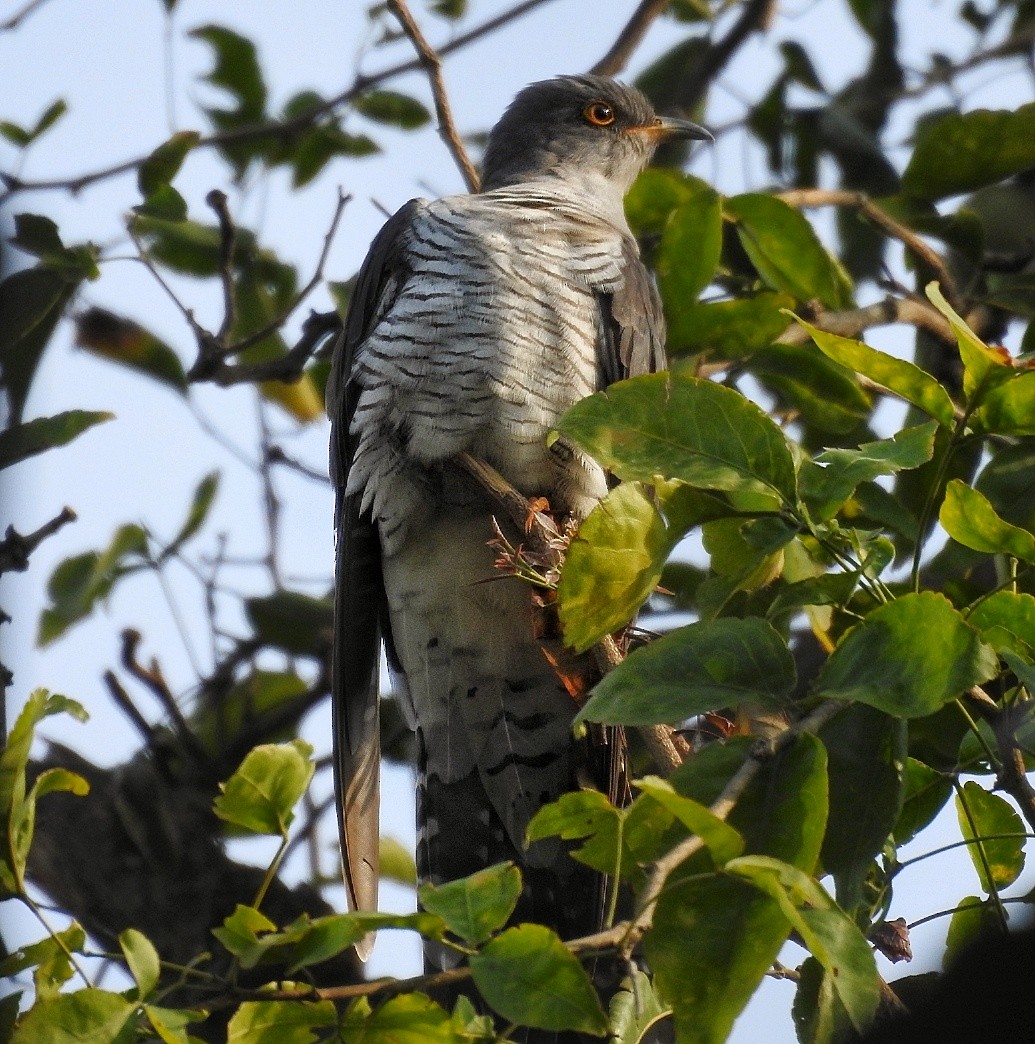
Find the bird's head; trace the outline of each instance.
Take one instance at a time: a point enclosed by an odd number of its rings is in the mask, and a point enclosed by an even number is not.
[[[519,93],[490,133],[483,164],[483,189],[488,190],[547,176],[605,181],[623,196],[661,142],[672,138],[711,139],[709,131],[689,121],[659,117],[641,91],[606,77],[586,75],[560,77],[531,84]]]

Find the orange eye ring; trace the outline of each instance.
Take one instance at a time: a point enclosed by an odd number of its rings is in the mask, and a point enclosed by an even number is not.
[[[594,126],[603,127],[612,125],[616,119],[615,109],[609,104],[603,101],[597,100],[589,104],[583,111],[583,116],[587,123]]]

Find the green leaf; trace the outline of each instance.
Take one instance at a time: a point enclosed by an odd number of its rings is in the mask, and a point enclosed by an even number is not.
[[[188,386],[183,366],[175,351],[150,331],[131,320],[104,309],[92,308],[75,316],[75,343],[93,354],[141,373],[172,388],[183,396],[187,394]]]
[[[312,1044],[317,1038],[315,1030],[336,1026],[338,1016],[331,1001],[292,1001],[250,1001],[242,1003],[232,1017],[227,1028],[227,1044]]]
[[[160,978],[160,965],[158,953],[146,935],[136,929],[130,928],[119,934],[119,943],[128,967],[136,983],[137,989],[136,1000],[141,1001],[151,994],[157,986]]]
[[[665,348],[671,356],[706,351],[724,358],[743,358],[773,343],[788,326],[784,311],[793,305],[795,299],[785,294],[765,291],[732,300],[700,302],[668,309],[669,329]]]
[[[901,811],[893,829],[896,844],[900,846],[909,842],[933,821],[952,794],[952,783],[948,777],[911,756],[905,763],[905,791]]]
[[[236,110],[208,110],[219,126],[261,121],[265,112],[267,93],[255,45],[252,41],[223,26],[210,24],[191,31],[188,35],[193,38],[203,40],[213,47],[216,61],[213,70],[203,78],[210,83],[227,91],[236,101]]]
[[[711,191],[710,186],[702,180],[670,168],[648,167],[639,176],[625,198],[624,207],[630,227],[638,237],[657,236],[661,235],[669,218],[678,207],[700,193]]]
[[[514,909],[522,889],[521,871],[512,863],[506,862],[491,866],[462,879],[437,886],[425,884],[418,889],[418,900],[421,908],[442,918],[449,930],[472,945],[480,945],[506,923]]]
[[[591,981],[575,956],[567,950],[556,934],[542,925],[524,924],[507,930],[487,943],[470,961],[474,982],[487,1003],[504,1018],[521,1025],[556,1031],[570,1030],[601,1037],[607,1034],[607,1020]]]
[[[199,143],[200,135],[197,131],[181,131],[174,134],[165,142],[156,148],[138,169],[138,187],[146,200],[162,187],[167,186],[179,171],[186,156]]]
[[[42,355],[65,308],[78,289],[82,279],[42,266],[17,271],[0,283],[0,313],[5,319],[0,325],[0,363],[8,404],[8,425],[15,425],[21,422],[26,399]]]
[[[1035,651],[1035,598],[1030,594],[1003,590],[996,592],[979,602],[977,606],[967,617],[968,623],[978,631],[982,640],[992,646],[998,652],[1008,649],[1014,652],[1029,655]]]
[[[77,775],[66,770],[51,770],[52,774],[26,793],[26,769],[36,727],[44,718],[65,711],[83,722],[88,717],[85,709],[75,701],[38,688],[30,696],[15,721],[0,757],[0,896],[23,893],[25,864],[32,838],[36,798],[49,790],[62,789],[85,794],[85,782]]]
[[[784,640],[768,623],[757,618],[725,618],[688,625],[672,632],[633,653],[598,684],[576,719],[618,724],[646,724],[677,723],[698,714],[751,701],[780,704],[787,700],[796,682],[795,664]]]
[[[309,705],[304,698],[310,687],[297,673],[290,671],[268,671],[253,669],[233,684],[229,691],[205,699],[191,716],[190,723],[195,734],[208,750],[217,755],[225,750],[228,736],[234,736],[241,727],[253,727],[265,717],[272,727],[274,722],[280,723],[275,733],[263,732],[270,740],[289,739],[293,736],[291,716],[285,714],[292,703],[296,709],[295,721]]]
[[[142,1009],[155,1032],[164,1044],[191,1044],[196,1039],[188,1035],[186,1028],[190,1023],[200,1021],[207,1017],[207,1012],[200,1009],[173,1009],[145,1004]]]
[[[127,524],[116,530],[107,548],[100,552],[92,551],[66,559],[54,571],[49,580],[47,589],[51,604],[41,614],[38,638],[40,644],[45,645],[59,637],[73,624],[89,615],[99,601],[107,597],[120,579],[144,567],[149,560],[147,534],[139,525]]]
[[[349,156],[359,158],[380,153],[380,146],[366,135],[351,134],[332,124],[320,124],[304,135],[289,159],[293,168],[292,186],[297,189],[307,184],[317,176],[331,159],[337,156]]]
[[[666,1018],[671,1018],[671,1008],[661,1001],[650,978],[637,967],[632,972],[632,981],[623,979],[622,988],[612,997],[609,1009],[609,1020],[615,1044],[642,1044],[654,1036],[648,1037],[649,1032]]]
[[[163,219],[169,221],[176,222],[185,220],[188,213],[188,206],[186,201],[180,193],[169,184],[161,184],[142,203],[131,208],[135,214]]]
[[[416,887],[418,879],[414,857],[409,846],[405,845],[395,837],[382,835],[379,841],[379,863],[381,880],[391,881],[411,887]]]
[[[34,968],[33,977],[37,1000],[48,1000],[59,995],[61,987],[76,973],[69,957],[69,953],[82,953],[86,943],[86,934],[78,924],[73,922],[69,927],[32,944],[17,949],[0,961],[0,977],[9,978],[29,968]]]
[[[843,911],[838,908],[819,883],[796,867],[767,856],[746,856],[728,863],[725,871],[743,877],[776,901],[784,915],[790,920],[812,954],[824,968],[856,1031],[865,1032],[876,1013],[880,1000],[880,982],[872,950],[859,929]]]
[[[578,651],[583,651],[630,621],[658,584],[666,559],[685,532],[681,527],[670,528],[651,497],[639,483],[629,482],[615,487],[590,513],[571,542],[562,568],[558,591],[559,616],[566,643]]]
[[[323,655],[328,646],[333,626],[333,605],[328,598],[315,598],[300,592],[281,590],[271,595],[245,600],[245,611],[258,636],[265,643],[295,655]]]
[[[203,477],[195,489],[187,515],[179,530],[169,545],[162,551],[160,558],[164,559],[175,553],[201,529],[209,513],[219,487],[220,475],[218,471],[214,471]]]
[[[459,1044],[464,1038],[455,1033],[452,1019],[442,1007],[423,994],[410,993],[394,997],[372,1011],[365,999],[361,1003],[350,1005],[341,1025],[339,1038],[342,1044],[445,1044]]]
[[[805,346],[774,343],[751,355],[751,372],[766,386],[777,393],[781,400],[800,413],[803,422],[822,431],[844,434],[854,431],[869,415],[872,409],[870,398],[860,387],[852,371]]]
[[[655,268],[662,297],[670,311],[690,305],[710,283],[719,263],[722,244],[722,221],[720,199],[714,189],[702,182],[690,183],[691,192],[667,218],[655,259]]]
[[[881,851],[898,818],[903,803],[907,732],[906,723],[862,703],[844,708],[820,730],[819,735],[827,750],[830,810],[821,855],[822,868],[836,877],[838,900],[844,909],[851,910],[862,897],[863,884],[872,859]]]
[[[681,1041],[720,1042],[727,1038],[733,1024],[773,963],[792,926],[776,901],[739,878],[715,873],[708,855],[700,852],[674,871],[659,899],[651,931],[644,938],[644,949],[660,995],[674,1006],[677,1039]],[[764,766],[748,786],[729,817],[729,823],[745,837],[748,852],[766,852],[811,873],[817,859],[826,818],[826,759],[822,744],[813,736],[801,736]],[[693,755],[670,779],[680,792],[707,806],[713,802],[749,753],[753,741],[745,739],[707,746]]]
[[[711,854],[716,867],[720,867],[744,851],[744,839],[736,830],[701,804],[676,792],[671,783],[658,777],[649,776],[635,782],[635,786],[669,811],[693,834],[699,837]]]
[[[918,199],[934,201],[992,184],[1035,165],[1035,104],[1026,104],[1013,111],[980,109],[965,114],[951,113],[923,129],[902,179],[903,191]]]
[[[285,836],[294,816],[292,809],[307,788],[315,770],[311,757],[313,747],[297,738],[290,743],[260,745],[248,753],[241,765],[228,781],[220,784],[221,795],[215,799],[213,807],[217,815],[227,822],[252,832]]]
[[[953,327],[964,366],[964,390],[968,399],[969,425],[977,433],[1024,435],[1035,434],[1035,371],[1014,369],[1006,349],[989,347],[979,338],[945,300],[936,283],[929,283],[926,289],[927,296]]]
[[[135,1017],[138,1006],[119,994],[93,988],[86,988],[69,994],[64,994],[36,1003],[18,1023],[11,1038],[10,1044],[97,1044],[127,1044],[135,1038]]]
[[[818,696],[863,702],[899,718],[914,718],[930,715],[971,687],[999,674],[995,652],[980,641],[977,634],[944,596],[931,592],[904,595],[869,612],[862,622],[848,632],[822,668],[815,688]]]
[[[72,410],[49,417],[40,418],[0,430],[0,470],[30,457],[67,444],[94,425],[113,419],[115,414],[94,411]]]
[[[66,247],[62,241],[56,225],[50,218],[29,213],[15,214],[15,235],[9,242],[26,252],[39,258],[47,267],[63,273],[69,278],[80,279],[84,278],[95,279],[100,275],[96,262],[99,251],[90,244],[74,247]]]
[[[952,401],[945,389],[928,373],[912,363],[883,353],[859,341],[823,331],[795,316],[797,320],[808,332],[824,355],[881,385],[928,414],[945,427],[951,427],[954,422],[954,410]]]
[[[854,573],[829,573],[795,582],[779,590],[766,613],[767,619],[774,620],[805,607],[830,605],[843,606],[847,603],[858,583],[859,575]]]
[[[534,815],[527,828],[527,840],[529,844],[550,837],[559,836],[567,841],[588,838],[587,842],[571,852],[573,858],[609,876],[622,877],[635,872],[635,864],[624,842],[624,828],[627,812],[614,806],[606,796],[592,788],[562,794],[559,799],[543,806]]]
[[[963,839],[974,842],[967,847],[983,890],[988,894],[1008,887],[1020,876],[1025,864],[1025,826],[1016,810],[1003,798],[982,788],[980,784],[972,780],[964,783],[962,789],[956,792],[957,815]]]
[[[725,211],[736,224],[741,244],[761,276],[774,289],[786,292],[799,301],[819,300],[828,309],[843,309],[852,306],[852,282],[841,265],[823,246],[808,220],[798,211],[774,196],[761,193],[748,193],[725,199]]]
[[[244,967],[254,967],[265,952],[259,934],[276,932],[277,925],[255,908],[238,903],[232,914],[225,918],[221,926],[213,929],[212,933],[229,952],[240,959]]]
[[[0,134],[13,144],[20,148],[24,148],[36,140],[54,125],[68,110],[67,102],[59,98],[50,104],[31,129],[25,129],[9,121],[0,121]]]
[[[394,125],[403,129],[412,130],[422,127],[430,121],[431,115],[427,108],[415,98],[391,90],[375,90],[360,96],[353,101],[354,108],[367,118],[379,123]]]
[[[967,896],[960,900],[952,914],[947,934],[945,955],[943,963],[949,965],[961,956],[963,952],[983,934],[990,930],[1001,931],[1001,925],[991,906],[975,896]]]
[[[900,430],[892,438],[863,444],[857,449],[829,449],[802,463],[799,474],[799,490],[813,518],[823,520],[831,518],[859,485],[880,477],[919,467],[932,458],[938,426],[934,420],[924,424]]]
[[[618,383],[575,404],[560,421],[558,429],[622,479],[652,482],[659,478],[678,479],[698,488],[734,491],[761,492],[788,502],[793,501],[794,465],[785,435],[760,409],[737,392],[705,380],[663,373],[642,376]]]
[[[948,534],[964,546],[990,554],[1006,554],[1030,563],[1035,563],[1035,535],[1008,523],[999,516],[985,496],[958,479],[954,479],[946,486],[945,499],[939,512],[939,521]]]

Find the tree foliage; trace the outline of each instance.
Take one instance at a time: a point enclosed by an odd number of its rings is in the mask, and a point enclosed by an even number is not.
[[[421,887],[419,914],[336,913],[319,894],[324,878],[287,886],[278,875],[287,852],[320,829],[322,811],[305,795],[321,765],[296,731],[328,694],[329,573],[308,589],[285,580],[277,564],[277,477],[287,470],[321,479],[323,462],[294,460],[262,429],[256,451],[270,541],[261,589],[239,592],[225,578],[209,521],[221,476],[201,473],[190,501],[153,526],[115,516],[107,545],[67,555],[48,577],[38,642],[58,642],[132,578],[188,570],[215,653],[212,665],[180,688],[138,657],[142,635],[127,630],[106,688],[141,733],[141,748],[113,773],[62,747],[31,758],[36,727],[53,714],[86,715],[77,700],[0,676],[20,706],[0,762],[0,901],[23,903],[42,923],[40,939],[5,955],[0,970],[26,986],[0,1002],[0,1034],[16,1041],[367,1041],[490,1041],[522,1025],[636,1043],[667,1022],[683,1042],[722,1041],[766,975],[788,978],[800,1042],[854,1040],[922,985],[882,981],[910,947],[894,901],[901,853],[952,800],[981,891],[950,910],[949,956],[982,932],[1003,932],[1035,822],[1035,793],[1028,781],[1035,684],[1035,304],[1034,104],[993,111],[969,107],[964,89],[971,69],[1001,70],[1032,49],[1032,5],[1014,0],[962,4],[951,16],[971,28],[973,51],[961,59],[900,54],[903,3],[855,0],[843,10],[865,42],[863,71],[835,86],[824,84],[808,44],[767,41],[769,3],[674,0],[663,13],[680,39],[634,77],[662,109],[703,110],[724,70],[750,54],[775,57],[774,74],[750,81],[741,119],[719,130],[765,160],[763,184],[728,193],[685,171],[686,155],[667,149],[630,191],[626,213],[660,285],[669,327],[670,371],[619,383],[573,406],[558,429],[620,480],[568,542],[559,573],[546,575],[517,547],[510,563],[554,599],[567,643],[578,651],[630,646],[581,706],[578,725],[623,724],[633,733],[636,797],[622,808],[592,790],[566,795],[534,818],[529,839],[562,836],[573,855],[632,893],[597,937],[563,941],[543,925],[510,923],[522,872],[508,863],[438,888]],[[261,407],[304,426],[320,425],[329,354],[351,284],[326,281],[323,264],[347,199],[343,194],[308,278],[233,216],[236,192],[282,169],[301,193],[332,164],[344,167],[384,147],[385,132],[449,121],[448,98],[433,85],[425,101],[395,89],[396,74],[422,64],[409,58],[325,97],[303,86],[279,103],[256,41],[212,23],[189,32],[212,51],[203,129],[180,129],[128,164],[48,182],[3,174],[19,265],[0,282],[0,341],[6,425],[0,436],[0,468],[27,467],[112,417],[95,409],[24,418],[35,376],[63,318],[74,318],[77,342],[98,358],[189,398],[198,384],[253,386]],[[104,298],[114,248],[70,242],[51,218],[19,208],[114,176],[134,170],[124,226],[138,261],[182,299],[183,337],[173,346],[149,329],[130,303]],[[455,980],[474,986],[449,1008],[421,982],[363,981],[350,949],[372,930],[411,931],[456,954]],[[475,4],[434,2],[421,12],[431,36],[458,22],[440,56],[492,34]],[[10,528],[0,546],[0,572],[27,569],[34,549],[75,517],[67,510],[26,536]],[[175,184],[198,153],[220,159],[224,178],[198,214]],[[586,967],[598,953],[645,957],[613,995],[601,997]],[[29,127],[0,120],[0,136],[24,154],[68,117],[57,99]],[[621,71],[662,5],[643,5],[597,70]],[[670,726],[683,764],[662,776],[635,735]],[[235,862],[231,837],[270,835],[276,851],[261,869]],[[83,957],[100,953],[122,965],[133,984],[121,991],[98,986]],[[385,703],[384,755],[405,763],[412,754],[397,709]],[[368,12],[387,49],[412,14],[392,2]],[[218,326],[197,319],[188,280],[206,282],[223,300]],[[73,919],[64,930],[46,928],[38,888]],[[413,865],[386,841],[385,871],[412,884]],[[300,306],[321,287],[337,306],[297,323]],[[867,344],[876,326],[895,326],[902,351]],[[134,686],[163,705],[157,724],[137,709]],[[221,625],[225,604],[244,594],[237,632]],[[951,110],[937,107],[942,84],[958,85]],[[774,965],[791,938],[799,967]],[[697,536],[704,551],[687,557],[684,538]]]

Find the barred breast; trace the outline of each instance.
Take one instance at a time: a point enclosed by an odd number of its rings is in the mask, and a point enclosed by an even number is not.
[[[606,293],[621,280],[622,234],[608,223],[554,195],[522,186],[476,196],[454,197],[423,205],[403,240],[408,273],[400,287],[392,287],[393,303],[361,348],[354,377],[363,388],[352,426],[359,439],[348,492],[361,491],[379,524],[384,553],[390,557],[404,542],[410,519],[426,514],[431,489],[425,467],[441,463],[465,449],[487,460],[526,495],[547,495],[556,509],[584,514],[605,491],[602,473],[589,460],[574,453],[550,454],[545,436],[568,407],[598,387],[599,293]]]

